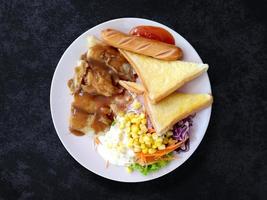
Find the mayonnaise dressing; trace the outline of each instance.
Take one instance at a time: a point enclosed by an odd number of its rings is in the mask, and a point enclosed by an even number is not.
[[[134,161],[135,154],[132,149],[131,149],[127,146],[128,142],[128,138],[126,133],[123,131],[119,129],[118,124],[120,123],[115,123],[114,125],[110,127],[110,130],[105,133],[100,135],[98,138],[100,142],[100,143],[97,148],[98,153],[107,161],[112,164],[117,165],[123,166],[127,166],[135,162]],[[121,120],[125,120],[121,117],[117,117],[116,121],[118,122]]]

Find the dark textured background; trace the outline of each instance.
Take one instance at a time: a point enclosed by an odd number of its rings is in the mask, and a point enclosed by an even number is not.
[[[267,199],[267,142],[266,119],[267,103],[266,99],[267,85],[267,76],[266,19],[267,1],[255,1],[247,2],[235,0],[231,1],[220,0],[194,1],[142,1],[136,0],[131,3],[115,1],[66,1],[62,0],[46,1],[10,1],[0,2],[0,104],[0,200],[15,199],[142,199],[152,200],[163,199]],[[66,48],[82,33],[92,27],[107,20],[127,16],[133,16],[151,19],[162,23],[174,29],[187,39],[196,49],[204,61],[210,64],[209,74],[215,99],[210,125],[203,141],[192,157],[175,171],[154,181],[136,184],[126,184],[106,180],[92,173],[81,166],[69,155],[59,140],[52,123],[49,105],[49,93],[52,76],[58,61]]]

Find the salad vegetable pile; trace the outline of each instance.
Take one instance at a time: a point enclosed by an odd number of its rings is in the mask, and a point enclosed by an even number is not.
[[[114,164],[126,166],[127,172],[138,171],[144,175],[157,171],[166,166],[169,162],[175,158],[176,152],[189,150],[189,134],[190,128],[193,124],[192,119],[194,116],[192,115],[182,120],[174,125],[172,130],[170,130],[163,134],[157,134],[154,129],[150,127],[147,116],[141,103],[136,100],[132,104],[130,110],[126,113],[120,113],[113,122],[109,131],[104,134],[97,137],[99,153],[107,160]]]

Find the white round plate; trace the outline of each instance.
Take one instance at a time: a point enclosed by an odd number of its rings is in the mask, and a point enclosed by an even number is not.
[[[103,177],[113,180],[123,182],[141,182],[151,180],[162,176],[174,170],[186,161],[196,149],[200,143],[206,131],[209,122],[211,111],[211,107],[210,107],[198,112],[193,122],[193,126],[190,133],[190,151],[178,154],[178,159],[172,161],[169,165],[155,173],[145,176],[136,172],[130,174],[125,171],[124,167],[110,165],[107,169],[105,162],[96,151],[90,136],[84,136],[80,137],[70,134],[68,127],[68,120],[70,113],[70,108],[73,96],[71,96],[66,82],[74,75],[74,68],[81,54],[85,53],[87,49],[87,45],[86,36],[93,35],[99,38],[101,30],[108,28],[116,29],[126,33],[135,26],[142,25],[149,25],[162,27],[170,32],[174,36],[176,44],[183,50],[184,54],[183,60],[201,63],[203,62],[195,50],[183,37],[173,30],[164,25],[150,20],[138,18],[121,18],[108,21],[98,25],[90,29],[77,38],[66,50],[60,60],[54,73],[53,79],[51,84],[50,101],[51,112],[55,128],[60,139],[64,146],[76,161],[89,170]],[[206,73],[187,84],[180,91],[191,93],[211,93],[211,89],[209,79],[207,73]]]

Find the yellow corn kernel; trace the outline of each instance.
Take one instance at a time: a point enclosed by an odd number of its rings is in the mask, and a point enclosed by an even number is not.
[[[156,139],[156,143],[162,143],[163,141],[164,140],[160,137]]]
[[[130,127],[126,127],[125,131],[126,133],[130,133],[131,130]]]
[[[134,138],[134,144],[139,145],[140,147],[140,143],[137,137],[135,140]]]
[[[135,139],[139,139],[139,137],[137,133],[132,133],[132,137]]]
[[[135,139],[138,139],[139,141],[139,136],[136,134],[135,134],[131,136]]]
[[[139,141],[141,144],[145,142],[144,141],[143,137],[139,137]]]
[[[139,119],[137,118],[132,118],[131,121],[131,123],[139,123]]]
[[[156,149],[150,148],[149,150],[148,148],[148,153],[151,154],[155,153],[156,151]]]
[[[132,112],[129,116],[130,121],[131,120],[137,116],[133,113]]]
[[[172,145],[176,143],[177,141],[172,139],[171,137],[168,142],[169,145]]]
[[[130,115],[129,117],[130,121],[134,120],[132,119],[136,117],[134,115]]]
[[[142,127],[140,130],[143,134],[147,134],[148,129],[146,127]]]
[[[141,107],[141,103],[135,100],[132,105],[133,108],[137,110],[138,109]]]
[[[157,142],[154,144],[158,147],[162,145],[162,143]]]
[[[130,138],[131,138],[131,133],[127,133],[127,137]]]
[[[164,143],[160,142],[155,142],[155,145],[158,147],[162,145]]]
[[[130,167],[126,167],[125,169],[127,173],[132,173],[133,171],[134,170]]]
[[[153,133],[152,136],[152,137],[155,141],[158,137],[157,133]]]
[[[145,117],[145,114],[143,113],[141,113],[139,117],[142,119],[146,118]]]
[[[146,125],[147,121],[145,118],[141,120],[141,123],[145,125]]]
[[[147,148],[143,148],[145,149],[142,149],[142,153],[146,153],[144,154],[148,153],[148,149]]]
[[[132,112],[130,112],[126,114],[128,115],[126,116],[130,117],[134,116],[134,113]]]
[[[138,131],[137,134],[141,136],[142,135],[142,131]]]
[[[135,148],[140,149],[141,152],[141,148],[140,145],[138,145],[134,144],[133,146],[134,150]]]
[[[141,149],[145,149],[146,147],[146,145],[144,144],[142,144],[140,145]]]
[[[128,115],[125,115],[124,117],[124,121],[127,122],[129,121],[129,119]]]
[[[122,111],[119,111],[118,114],[118,116],[122,117],[124,117],[122,116],[126,114]]]
[[[150,142],[152,145],[155,144],[155,140],[153,140],[152,136],[150,139]]]
[[[163,144],[168,144],[169,139],[168,138],[164,138],[163,140]]]
[[[125,126],[128,127],[132,126],[131,125],[131,122],[129,121],[127,122],[126,122]]]
[[[141,148],[135,147],[134,150],[135,153],[140,152],[141,152]]]
[[[130,122],[131,122],[132,118],[133,117],[128,116],[127,123]]]
[[[121,130],[125,128],[125,123],[120,123],[119,128]]]
[[[167,137],[169,137],[173,135],[173,132],[172,131],[168,131],[166,134]]]
[[[147,134],[143,136],[144,143],[145,142],[150,142],[150,139],[148,135]]]
[[[152,146],[153,149],[157,149],[157,145],[155,144],[153,145]]]
[[[159,146],[158,148],[159,150],[163,150],[167,147],[163,144]]]
[[[131,128],[131,132],[133,133],[137,133],[139,130],[138,126],[134,125],[132,125]]]
[[[144,133],[148,132],[147,131],[147,127],[145,125],[141,124],[140,127],[141,131]]]
[[[145,143],[147,147],[151,147],[152,145],[150,141],[149,142],[145,142]]]

